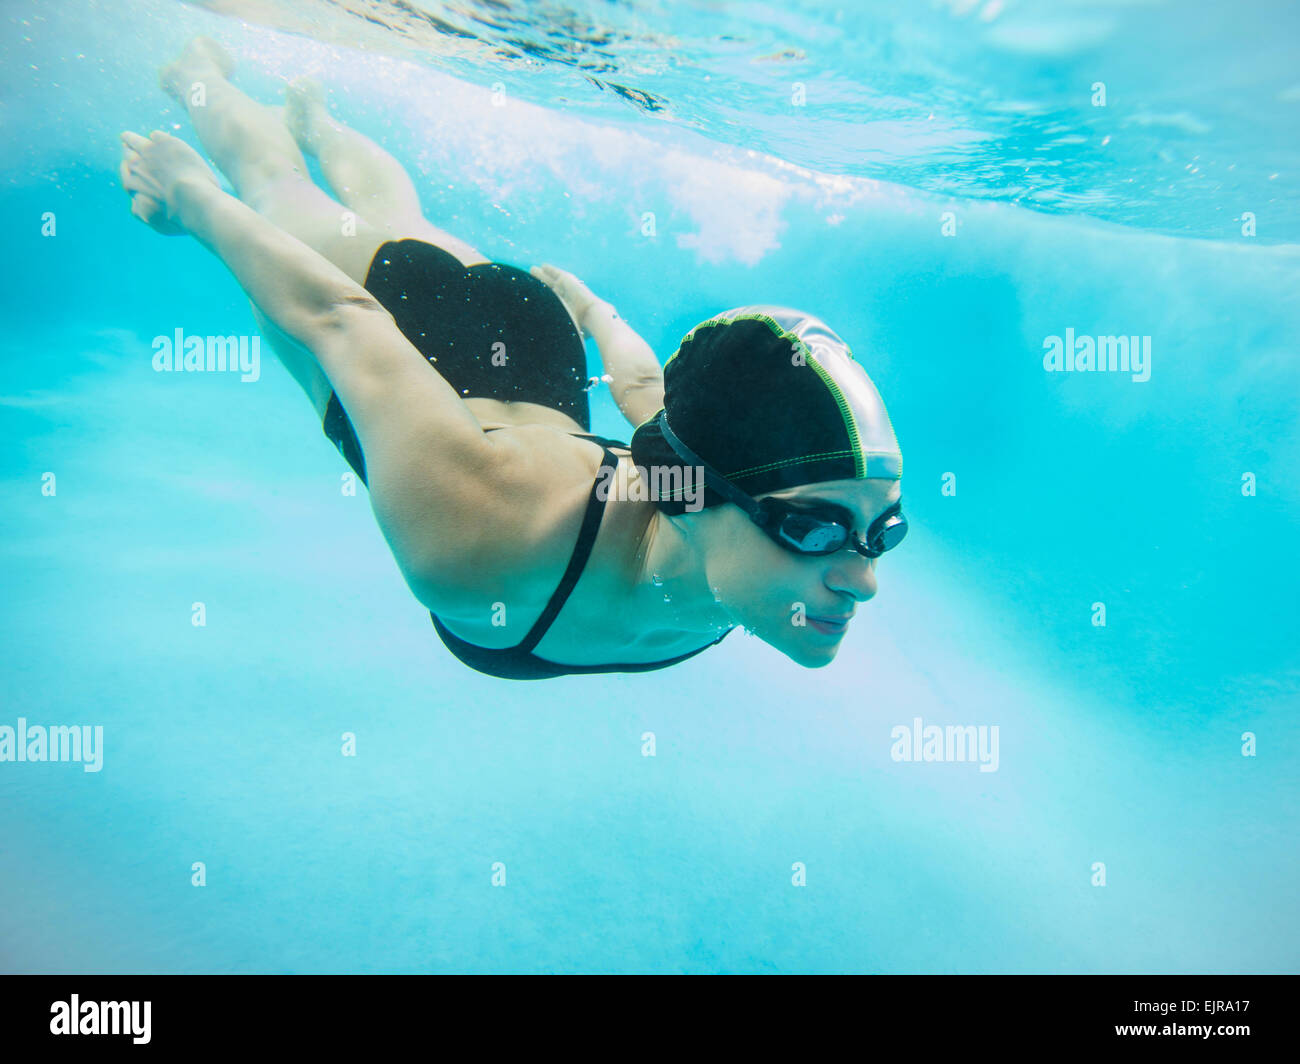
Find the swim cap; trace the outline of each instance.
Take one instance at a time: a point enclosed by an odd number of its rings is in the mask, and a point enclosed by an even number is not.
[[[676,438],[743,491],[755,495],[822,481],[874,478],[901,479],[903,457],[879,392],[843,340],[819,318],[791,308],[753,304],[716,315],[693,328],[664,367],[665,402],[661,412],[638,427],[631,442],[633,461],[644,469],[689,468],[664,437],[658,420],[662,414]],[[682,490],[654,500],[660,509],[673,515],[685,512]],[[703,506],[716,506],[728,501],[710,488],[703,491]],[[692,483],[675,477],[662,477],[661,483]]]

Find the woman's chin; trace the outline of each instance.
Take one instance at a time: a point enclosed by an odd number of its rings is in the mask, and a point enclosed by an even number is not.
[[[831,663],[838,654],[842,640],[838,638],[831,639],[813,634],[813,639],[801,634],[780,648],[789,658],[805,668],[821,668]]]

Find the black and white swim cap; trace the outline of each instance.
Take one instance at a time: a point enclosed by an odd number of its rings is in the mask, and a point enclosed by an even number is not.
[[[665,418],[674,436],[743,491],[753,495],[824,481],[873,478],[902,479],[902,456],[886,408],[873,383],[841,337],[818,317],[785,307],[752,304],[716,315],[693,328],[664,367],[664,410],[637,428],[631,443],[634,462],[644,468],[685,465],[663,437],[659,418]],[[680,500],[657,500],[657,505],[668,513],[684,512]],[[719,505],[727,500],[711,490],[704,491],[704,506]]]

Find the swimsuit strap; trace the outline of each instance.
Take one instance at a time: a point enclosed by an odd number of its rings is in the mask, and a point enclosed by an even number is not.
[[[598,498],[598,489],[602,479],[599,475],[591,489],[578,538],[564,575],[543,612],[522,642],[512,649],[516,652],[531,652],[546,633],[576,585],[593,547],[604,512],[604,501]],[[587,437],[600,442],[604,453],[602,466],[617,467],[618,458],[603,441],[601,437]]]

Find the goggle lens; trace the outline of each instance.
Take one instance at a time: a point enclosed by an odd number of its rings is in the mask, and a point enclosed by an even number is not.
[[[892,549],[898,545],[906,535],[908,528],[906,520],[900,512],[886,515],[885,522],[869,539],[868,546],[874,551],[882,553]]]
[[[765,504],[776,504],[780,511],[778,518],[770,527],[779,543],[797,552],[814,555],[822,555],[838,552],[850,544],[852,515],[836,507],[815,511],[794,510],[773,500],[764,500]],[[901,512],[901,506],[897,504],[875,521],[869,531],[865,546],[869,556],[877,556],[897,546],[906,535],[908,526]]]
[[[811,514],[791,512],[787,514],[778,526],[781,537],[798,552],[812,554],[825,554],[843,549],[849,539],[849,530],[837,522],[828,522]]]

